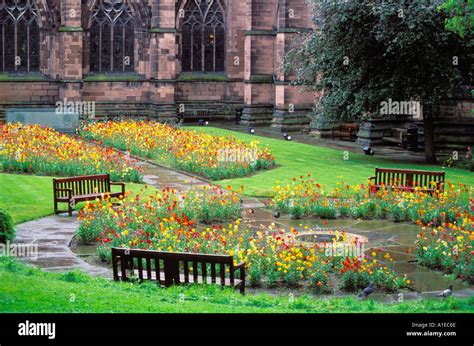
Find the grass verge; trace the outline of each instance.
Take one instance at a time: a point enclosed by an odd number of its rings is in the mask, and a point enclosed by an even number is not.
[[[52,177],[37,176],[29,175],[5,174],[0,174],[0,207],[8,211],[11,215],[15,224],[17,224],[50,215],[54,213],[53,198]],[[142,189],[145,185],[128,183],[127,190],[136,193]],[[114,191],[120,187],[113,187]],[[63,205],[59,207],[65,207],[65,203]],[[80,203],[77,208],[81,207]]]
[[[310,296],[298,297],[291,301],[285,296],[272,296],[264,294],[243,296],[230,290],[224,290],[216,286],[160,288],[153,284],[142,284],[118,283],[99,278],[92,278],[80,272],[72,272],[64,274],[42,272],[39,268],[29,267],[9,257],[0,257],[0,312],[17,313],[147,313],[335,313],[339,312],[350,313],[461,313],[474,312],[474,297],[467,299],[452,298],[390,304],[378,303],[371,300],[360,301],[353,298],[316,299]]]
[[[330,148],[251,135],[233,131],[209,127],[189,127],[192,129],[218,135],[233,135],[237,138],[248,141],[258,139],[263,146],[267,145],[271,152],[275,156],[278,167],[272,170],[259,172],[252,176],[243,178],[224,180],[217,182],[224,186],[229,185],[236,189],[243,185],[245,195],[260,197],[271,197],[273,185],[284,185],[290,183],[293,177],[298,177],[310,173],[315,181],[324,186],[331,188],[337,183],[343,181],[347,184],[353,185],[367,182],[367,178],[374,175],[375,167],[399,168],[443,171],[442,167],[438,166],[398,162],[389,159],[350,152],[348,160],[344,160],[344,150]],[[453,183],[461,183],[474,186],[474,174],[466,170],[451,168],[445,168],[447,179]]]

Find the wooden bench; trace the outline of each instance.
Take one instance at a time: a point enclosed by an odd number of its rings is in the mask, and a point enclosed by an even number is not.
[[[57,178],[53,179],[54,203],[54,208],[55,214],[65,212],[58,209],[58,203],[68,203],[68,210],[69,216],[72,216],[73,209],[76,203],[94,200],[98,198],[101,199],[105,197],[112,198],[117,198],[125,195],[125,183],[114,183],[110,181],[110,174],[103,174],[105,175],[82,176],[66,178]],[[115,185],[121,186],[121,192],[111,192],[111,186]]]
[[[384,131],[383,134],[382,140],[384,145],[388,143],[394,145],[392,144],[399,146],[403,148],[406,148],[407,144],[407,138],[408,130],[404,128],[392,128],[394,129]]]
[[[226,287],[238,288],[243,295],[245,291],[245,263],[234,265],[233,256],[166,252],[141,250],[118,248],[112,248],[112,261],[114,280],[119,281],[130,281],[131,277],[135,277],[140,282],[145,280],[150,281],[156,281],[167,287],[174,285],[185,284],[214,284]],[[239,279],[235,278],[235,272],[240,271]]]
[[[336,137],[342,140],[346,139],[349,141],[355,141],[357,138],[357,134],[359,130],[359,124],[344,123],[340,125],[332,128],[332,137],[333,141]]]
[[[387,188],[396,188],[402,190],[413,191],[415,187],[421,187],[421,191],[431,193],[438,191],[443,192],[444,190],[445,176],[445,172],[440,172],[416,170],[409,170],[386,168],[376,168],[375,176],[368,178],[374,182],[373,188],[377,191],[381,189],[383,185]]]

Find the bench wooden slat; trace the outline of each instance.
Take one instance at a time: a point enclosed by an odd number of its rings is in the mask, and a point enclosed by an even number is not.
[[[137,258],[138,276],[140,281],[143,281],[143,267],[142,258],[140,257]]]
[[[152,274],[151,260],[148,258],[146,258],[146,265],[147,279],[150,280],[151,280]]]
[[[198,263],[197,261],[193,261],[193,278],[194,282],[197,282],[198,280]]]
[[[232,287],[239,286],[241,282],[240,278],[236,280],[232,286],[229,278],[224,278],[226,279],[222,282],[220,277],[216,277],[216,281],[214,284],[223,286],[222,285],[223,282],[225,287]],[[206,282],[203,282],[203,281],[202,277],[198,277],[198,278],[195,282],[192,276],[188,278],[190,279],[188,284],[202,284],[204,283],[212,285],[213,283],[210,277],[206,277]],[[163,272],[160,272],[158,276],[153,272],[152,271],[152,276],[150,280],[151,281],[155,281],[160,281],[160,283],[164,283],[165,281],[165,277]],[[180,274],[180,282],[183,283],[185,282],[185,278],[184,274]],[[138,270],[135,270],[133,274],[136,278],[138,275]],[[157,280],[157,276],[158,277],[160,278]],[[120,282],[121,278],[119,278]]]
[[[160,269],[160,260],[158,259],[154,259],[155,267],[155,277],[159,277],[160,275],[161,270]]]
[[[207,278],[207,263],[204,261],[202,261],[201,264],[201,273],[203,274],[201,274],[204,280]]]
[[[161,284],[168,286],[180,284],[201,283],[214,284],[238,288],[243,294],[245,290],[245,270],[244,265],[234,266],[233,257],[225,255],[217,255],[163,252],[157,251],[116,248],[112,248],[112,262],[114,273],[114,280],[129,280],[131,276],[136,276],[140,282],[146,280],[157,281]],[[236,281],[235,276],[235,270],[240,270],[240,279]],[[121,275],[118,275],[118,268],[119,262],[121,267]],[[193,272],[190,276],[190,265],[192,265]],[[155,265],[154,272],[151,265],[152,261]],[[143,258],[146,262],[145,269],[143,266]],[[162,260],[165,266],[159,265]],[[227,272],[228,267],[229,277],[226,276]],[[147,275],[142,274],[146,270]],[[133,263],[137,261],[136,265]]]
[[[212,283],[215,283],[216,281],[216,265],[215,263],[211,263],[211,277]]]
[[[225,269],[225,265],[221,264],[220,265],[220,275],[221,285],[224,286],[225,286],[226,273]]]
[[[444,192],[445,172],[424,171],[418,170],[390,169],[392,168],[376,168],[375,176],[369,179],[374,179],[374,186],[377,191],[383,186],[387,188],[404,188],[408,190],[412,190],[416,187],[420,187],[422,191],[432,193],[438,190]]]
[[[188,284],[189,282],[189,262],[185,260],[186,261],[183,261],[184,274],[185,278],[185,283]]]
[[[126,270],[128,267],[126,263],[126,258],[123,256],[120,257],[121,269],[121,275],[122,275],[121,277],[123,278],[127,277]]]
[[[105,198],[103,197],[117,198],[125,193],[125,184],[121,183],[115,183],[114,185],[122,185],[122,191],[111,193],[111,183],[109,174],[104,175],[83,176],[64,178],[59,178],[53,179],[54,204],[54,208],[56,215],[60,212],[58,208],[58,203],[68,203],[68,211],[70,216],[72,216],[73,206],[70,204],[74,203],[87,201]]]
[[[230,281],[231,285],[234,285],[235,280],[235,276],[234,271],[230,270],[230,276],[229,274],[230,278]]]

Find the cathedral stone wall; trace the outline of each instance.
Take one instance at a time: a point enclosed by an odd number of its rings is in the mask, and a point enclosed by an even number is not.
[[[3,73],[0,79],[0,122],[4,118],[5,110],[11,107],[54,107],[57,101],[73,101],[96,102],[96,116],[139,115],[170,122],[178,116],[195,117],[207,110],[216,119],[233,119],[237,110],[243,110],[242,122],[252,126],[259,125],[293,128],[298,125],[307,126],[309,122],[307,114],[313,104],[312,94],[303,94],[289,85],[288,76],[284,76],[280,68],[284,54],[291,44],[293,35],[311,30],[310,12],[303,0],[220,0],[218,4],[223,14],[225,23],[225,44],[224,71],[202,73],[183,71],[182,56],[182,42],[189,38],[183,37],[182,26],[187,18],[182,15],[191,2],[203,3],[197,0],[128,0],[135,23],[133,61],[133,70],[126,73],[91,73],[91,62],[96,54],[90,49],[93,39],[91,27],[95,9],[102,0],[36,0],[40,22],[40,68],[38,72],[25,74]]]

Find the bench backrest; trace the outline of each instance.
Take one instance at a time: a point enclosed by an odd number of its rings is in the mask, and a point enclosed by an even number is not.
[[[340,129],[343,130],[349,131],[350,130],[357,131],[359,129],[359,125],[354,123],[343,123],[340,125]]]
[[[428,189],[435,189],[442,188],[443,183],[445,182],[445,172],[439,172],[415,170],[409,170],[385,168],[376,168],[375,181],[376,185],[396,186],[405,187],[416,187],[416,186]]]
[[[167,286],[178,284],[183,284],[203,282],[204,283],[208,282],[207,278],[211,278],[211,283],[216,283],[216,278],[220,278],[220,282],[224,287],[226,280],[232,285],[235,283],[234,272],[233,256],[184,253],[178,253],[118,248],[112,248],[112,261],[114,276],[114,280],[119,280],[126,281],[130,279],[130,273],[137,271],[136,277],[141,281],[146,280],[153,280],[162,281]],[[164,280],[159,279],[162,277],[161,273],[164,273]]]
[[[111,191],[110,182],[110,177],[108,173],[103,175],[83,176],[66,178],[59,178],[53,179],[53,185],[56,197],[67,197],[67,192],[61,191],[56,191],[59,189],[72,189],[72,196],[87,195],[98,193],[108,193]]]

